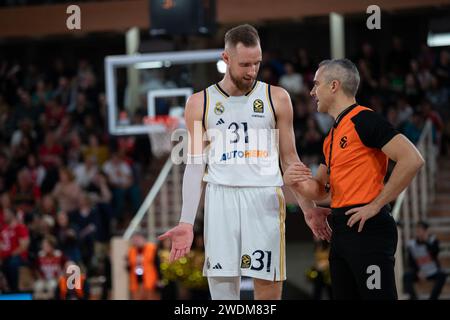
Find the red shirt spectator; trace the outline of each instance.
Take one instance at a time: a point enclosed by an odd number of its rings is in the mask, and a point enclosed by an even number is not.
[[[65,115],[65,110],[63,106],[58,103],[54,100],[50,100],[46,105],[45,114],[47,120],[50,126],[50,127],[54,128],[58,127]]]
[[[39,149],[39,157],[41,162],[47,170],[49,167],[54,167],[59,165],[61,157],[64,151],[61,145],[56,144],[55,136],[53,132],[48,132],[45,139],[45,143]]]
[[[65,262],[65,258],[60,250],[55,250],[56,240],[52,237],[46,237],[42,242],[42,250],[39,252],[37,260],[37,269],[39,273],[40,277],[46,280],[58,279],[62,273]]]
[[[29,241],[29,235],[27,227],[17,221],[14,214],[11,210],[7,209],[5,212],[5,224],[2,225],[0,229],[0,258],[5,259],[17,254],[17,250],[19,249],[21,240]],[[19,254],[23,259],[27,259],[27,250],[23,250]]]

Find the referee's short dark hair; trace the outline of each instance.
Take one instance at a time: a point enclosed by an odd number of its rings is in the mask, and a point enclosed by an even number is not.
[[[360,77],[359,72],[357,68],[353,62],[348,59],[344,58],[345,59],[340,59],[324,60],[319,64],[319,68],[323,66],[323,71],[325,79],[329,83],[334,80],[338,80],[341,84],[342,89],[345,95],[352,97],[356,96],[358,89],[360,81]]]

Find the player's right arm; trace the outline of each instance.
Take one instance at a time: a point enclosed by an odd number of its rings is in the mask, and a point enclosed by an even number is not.
[[[202,192],[202,181],[205,169],[205,162],[203,156],[204,145],[203,142],[203,135],[204,131],[202,126],[203,108],[204,99],[203,92],[198,92],[191,96],[186,103],[185,114],[185,120],[188,133],[188,144],[187,161],[183,179],[182,192],[183,201],[181,215],[179,224],[162,235],[157,239],[162,240],[170,238],[172,243],[169,261],[171,262],[180,258],[189,253],[193,239],[193,227]]]

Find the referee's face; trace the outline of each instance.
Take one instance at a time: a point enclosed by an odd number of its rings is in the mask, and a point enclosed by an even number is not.
[[[328,84],[326,82],[323,73],[323,69],[319,68],[316,72],[314,79],[314,85],[310,93],[313,98],[317,104],[317,111],[323,113],[327,113],[330,105],[331,95]]]

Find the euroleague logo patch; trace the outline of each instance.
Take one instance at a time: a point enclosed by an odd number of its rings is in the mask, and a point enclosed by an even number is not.
[[[253,111],[256,113],[263,113],[264,111],[264,104],[262,100],[260,99],[256,99],[253,103]]]
[[[251,257],[248,255],[243,255],[241,259],[241,268],[250,268],[251,264]]]
[[[347,147],[348,143],[347,145],[348,138],[345,136],[343,137],[342,137],[339,143],[341,148],[343,149]]]

